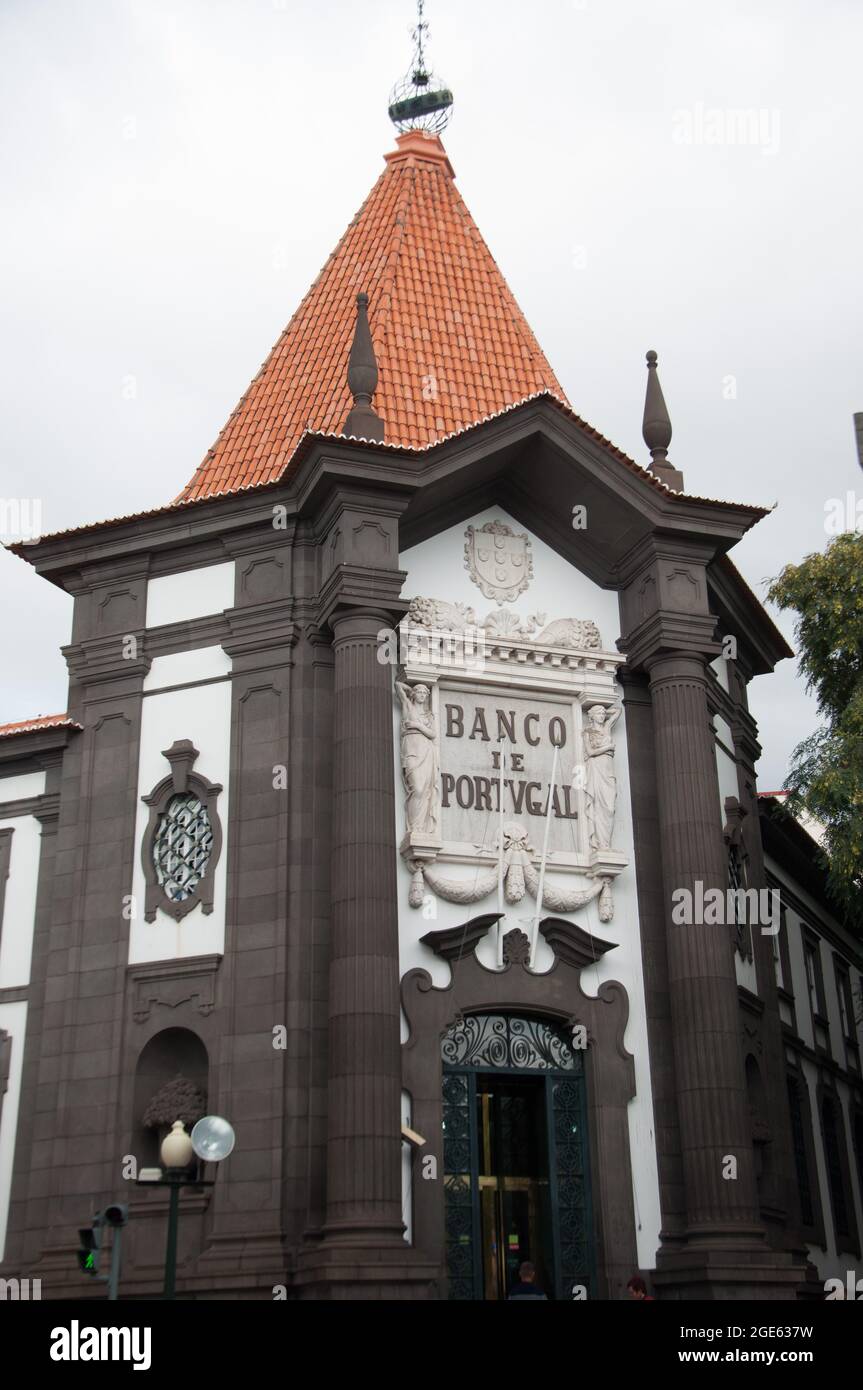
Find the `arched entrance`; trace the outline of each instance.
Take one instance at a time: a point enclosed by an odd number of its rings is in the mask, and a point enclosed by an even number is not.
[[[550,1020],[509,1013],[473,1013],[458,1020],[442,1037],[443,1139],[447,1281],[451,1300],[503,1300],[518,1279],[519,1264],[528,1259],[537,1266],[538,1282],[549,1298],[572,1299],[574,1286],[582,1286],[589,1297],[595,1288],[595,1253],[593,1249],[589,1151],[583,1051],[574,1049],[566,1033]]]

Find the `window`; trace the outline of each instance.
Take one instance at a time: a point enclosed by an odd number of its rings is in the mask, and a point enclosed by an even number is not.
[[[143,799],[150,809],[150,817],[142,845],[142,864],[146,881],[145,920],[153,922],[159,909],[179,921],[200,904],[205,914],[212,913],[215,869],[220,856],[222,836],[216,801],[223,788],[191,769],[199,753],[189,740],[180,740],[164,753],[172,771]]]
[[[810,1004],[813,1014],[818,1013],[818,1005],[815,960],[816,953],[815,948],[807,943],[804,948],[805,954],[806,975]]]
[[[747,811],[735,797],[726,797],[724,803],[726,819],[723,831],[727,852],[727,874],[733,913],[734,943],[736,951],[745,959],[754,960],[751,922],[748,918],[751,911],[747,887],[749,878],[749,859],[742,828]],[[753,889],[753,896],[757,899],[757,893]]]
[[[819,939],[805,930],[803,940],[807,987],[813,1017],[826,1025],[826,1008]]]
[[[184,902],[192,895],[206,873],[213,847],[213,833],[207,809],[196,795],[192,792],[172,797],[160,818],[153,845],[153,858],[157,881],[165,894],[174,902]]]
[[[843,1038],[856,1046],[856,1037],[850,977],[847,967],[838,958],[834,958],[840,1018]]]
[[[779,989],[784,988],[784,980],[780,941],[779,939],[781,931],[784,929],[784,913],[780,929],[780,931],[771,937],[773,960],[776,984]]]
[[[12,828],[0,829],[0,935],[2,935],[3,917],[6,882],[9,876],[10,870],[11,849],[12,837],[14,832]]]
[[[849,1218],[849,1210],[844,1178],[841,1144],[843,1129],[838,1111],[838,1102],[829,1096],[825,1096],[822,1102],[822,1126],[830,1194],[837,1237],[848,1239],[852,1235]]]
[[[854,1136],[858,1178],[861,1196],[863,1196],[863,1110],[856,1110],[854,1114]]]
[[[802,1222],[803,1228],[812,1228],[815,1224],[815,1215],[812,1194],[812,1188],[806,1141],[806,1134],[801,1096],[801,1084],[797,1077],[789,1076],[787,1080],[791,1122],[792,1141]]]
[[[728,843],[728,885],[732,892],[733,914],[736,950],[745,958],[752,959],[753,955],[751,936],[751,927],[747,920],[747,910],[748,900],[745,896],[746,884],[746,871],[744,859],[737,844]]]

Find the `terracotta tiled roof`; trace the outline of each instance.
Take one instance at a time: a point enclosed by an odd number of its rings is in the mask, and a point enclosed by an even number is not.
[[[673,491],[655,474],[631,458],[575,413],[567,403],[551,392],[544,390],[505,407],[496,413],[441,438],[422,448],[393,443],[381,443],[362,440],[346,441],[341,433],[328,433],[304,430],[284,467],[285,475],[292,474],[316,443],[332,441],[336,445],[350,443],[351,447],[385,452],[397,457],[421,457],[455,437],[466,434],[541,399],[550,401],[554,408],[576,423],[587,435],[635,473],[653,489],[674,502],[724,509],[728,507],[743,507],[760,518],[769,514],[776,506],[742,503]],[[187,508],[193,508],[222,497],[254,492],[278,485],[282,479],[281,472],[273,476],[231,487],[226,484],[211,492],[195,496],[182,495],[172,503],[143,511],[86,524],[42,536],[39,540],[48,542],[75,536],[92,534],[144,520],[177,514]],[[7,550],[32,563],[35,546],[30,543],[15,542],[4,545]],[[726,555],[719,560],[734,568]]]
[[[455,185],[453,171],[439,138],[415,131],[400,136],[382,175],[179,500],[187,501],[274,480],[282,474],[304,432],[340,433],[352,404],[345,374],[355,322],[357,292],[368,292],[370,324],[381,378],[373,404],[385,423],[385,442],[422,449],[542,390],[567,399]]]
[[[71,719],[67,713],[48,716],[40,716],[19,722],[0,725],[0,739],[46,729],[68,727],[80,730],[81,726]]]

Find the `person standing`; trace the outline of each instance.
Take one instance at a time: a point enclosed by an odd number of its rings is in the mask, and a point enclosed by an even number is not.
[[[629,1292],[630,1298],[640,1301],[655,1301],[654,1297],[648,1294],[646,1284],[643,1278],[639,1276],[633,1276],[628,1283],[627,1288]]]
[[[541,1291],[537,1283],[536,1265],[529,1261],[523,1261],[519,1268],[519,1282],[513,1288],[508,1296],[508,1301],[527,1299],[537,1301],[542,1300],[547,1302],[547,1295]]]

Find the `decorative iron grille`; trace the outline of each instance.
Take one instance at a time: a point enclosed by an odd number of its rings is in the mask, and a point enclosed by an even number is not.
[[[728,886],[732,890],[731,897],[735,935],[735,948],[742,958],[752,959],[750,926],[747,921],[747,909],[741,903],[741,890],[746,891],[746,868],[744,860],[737,845],[729,842],[728,849]]]
[[[474,1191],[471,1092],[468,1075],[445,1075],[443,1085],[443,1124],[446,1214],[445,1219],[445,1241],[449,1299],[462,1301],[475,1299],[474,1222]]]
[[[533,1019],[488,1014],[468,1016],[453,1025],[444,1036],[441,1050],[442,1060],[447,1066],[546,1071],[568,1071],[581,1074],[582,1060],[580,1053],[573,1050],[560,1030],[550,1023]]]
[[[192,793],[173,796],[160,819],[153,844],[153,858],[157,880],[165,895],[174,902],[183,902],[192,895],[206,872],[213,846],[213,832],[208,811],[199,798]]]
[[[587,1139],[583,1087],[580,1080],[563,1079],[553,1084],[553,1123],[557,1186],[556,1216],[558,1229],[560,1268],[559,1283],[565,1295],[576,1285],[583,1285],[588,1291],[591,1287],[590,1228],[590,1214],[587,1181]]]

